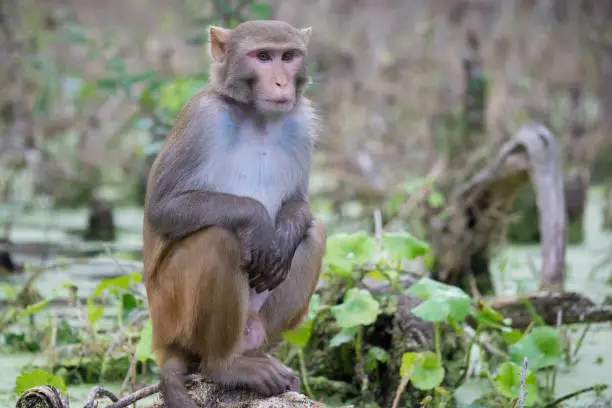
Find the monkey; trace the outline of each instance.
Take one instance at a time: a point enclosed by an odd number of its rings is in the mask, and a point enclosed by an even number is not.
[[[153,331],[153,348],[160,371],[160,390],[167,408],[196,408],[183,383],[184,374],[198,371],[214,383],[246,388],[266,396],[276,395],[288,390],[299,391],[299,378],[288,368],[264,352],[263,345],[280,341],[283,333],[297,327],[305,316],[320,275],[327,236],[327,224],[311,214],[308,193],[313,146],[318,134],[318,118],[313,103],[302,94],[310,80],[306,67],[311,28],[298,29],[285,22],[274,20],[245,21],[233,29],[209,26],[208,51],[212,61],[208,83],[181,110],[161,150],[153,162],[147,180],[143,226],[144,279]]]

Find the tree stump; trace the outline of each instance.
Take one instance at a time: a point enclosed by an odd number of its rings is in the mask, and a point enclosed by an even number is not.
[[[567,228],[566,206],[563,185],[563,175],[559,159],[558,145],[553,135],[544,125],[527,125],[519,129],[514,138],[502,146],[497,156],[484,169],[458,188],[451,196],[447,211],[431,221],[431,240],[435,259],[432,275],[437,280],[458,286],[476,296],[494,293],[489,268],[490,249],[501,236],[508,212],[518,191],[530,181],[535,193],[543,259],[540,283],[540,288],[555,291],[562,290]]]

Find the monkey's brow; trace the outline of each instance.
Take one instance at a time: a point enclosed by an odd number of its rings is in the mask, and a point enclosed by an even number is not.
[[[248,51],[248,53],[255,52],[261,52],[278,53],[291,52],[297,55],[303,55],[302,51],[294,46],[286,44],[282,44],[278,45],[267,45],[254,48]]]

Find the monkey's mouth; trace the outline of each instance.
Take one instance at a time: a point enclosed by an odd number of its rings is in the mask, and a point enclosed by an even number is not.
[[[292,101],[286,98],[281,98],[283,99],[273,99],[267,100],[268,103],[274,106],[283,107],[288,105],[292,103]]]

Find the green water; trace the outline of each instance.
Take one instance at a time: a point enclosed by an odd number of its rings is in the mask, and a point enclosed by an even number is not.
[[[582,245],[569,247],[567,253],[568,272],[566,288],[588,295],[595,302],[600,302],[608,295],[612,295],[612,286],[607,282],[612,274],[609,263],[606,269],[592,270],[609,253],[612,246],[612,234],[601,230],[601,192],[593,188],[590,193],[585,217],[585,241]],[[592,325],[579,354],[577,365],[570,369],[560,368],[556,381],[556,392],[560,396],[596,383],[607,383],[612,389],[612,326],[608,324]],[[509,294],[534,290],[538,281],[535,271],[539,270],[541,259],[539,246],[510,246],[503,251],[493,263],[497,293]],[[38,212],[22,216],[17,222],[11,237],[15,242],[45,241],[61,243],[76,240],[65,231],[81,228],[86,224],[86,211],[58,211],[52,213]],[[46,271],[34,286],[45,296],[55,292],[68,295],[62,285],[66,282],[73,282],[79,289],[79,296],[88,296],[102,278],[118,275],[123,271],[138,272],[138,268],[131,266],[119,267],[111,262],[97,265],[75,265]],[[20,354],[0,355],[0,407],[13,407],[15,402],[13,392],[15,379],[22,367],[38,357],[31,354]],[[119,228],[118,245],[126,250],[140,247],[142,214],[140,209],[125,209],[116,212],[116,222]],[[467,404],[483,387],[482,381],[472,379],[457,394]],[[92,385],[69,387],[72,407],[81,406]],[[592,394],[587,394],[573,401],[571,406],[583,406],[594,399]],[[19,255],[16,260],[30,262],[34,266],[41,264],[38,259]],[[74,312],[68,308],[57,308],[56,313],[69,315]],[[119,383],[103,384],[115,393],[120,387]],[[10,277],[9,282],[23,282],[23,276]],[[583,330],[578,326],[579,330],[571,335],[575,341]],[[612,391],[607,391],[607,395],[612,397]],[[499,268],[501,264],[506,264],[504,269]]]

